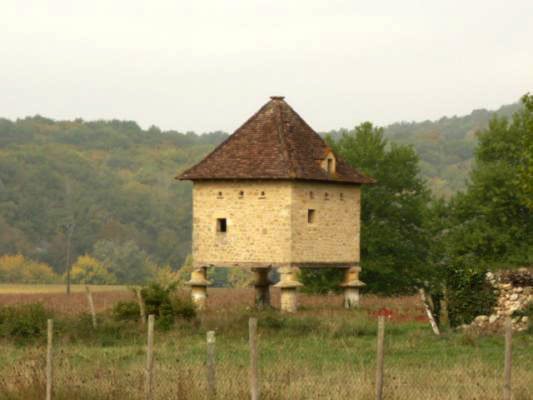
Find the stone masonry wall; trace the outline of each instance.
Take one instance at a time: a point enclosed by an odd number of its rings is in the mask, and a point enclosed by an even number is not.
[[[193,184],[193,256],[195,264],[240,262],[275,263],[286,263],[290,261],[290,239],[291,235],[290,224],[291,183],[287,181],[198,181]],[[227,218],[227,233],[216,232],[216,218]]]
[[[360,211],[360,187],[350,185],[314,183],[306,182],[295,182],[293,187],[292,206],[292,262],[324,262],[355,263],[359,261]],[[308,209],[315,209],[315,222],[308,224]]]
[[[513,330],[522,331],[527,329],[530,322],[528,316],[522,315],[525,310],[533,304],[533,272],[525,268],[522,268],[516,271],[506,271],[495,273],[488,272],[487,279],[494,288],[495,292],[498,296],[497,303],[491,315],[487,316],[483,315],[476,317],[471,326],[485,329],[501,327],[506,317],[511,316],[512,320]]]
[[[295,263],[355,263],[359,261],[360,203],[360,190],[358,186],[307,182],[275,181],[199,181],[195,182],[193,192],[193,255],[196,265],[221,264],[271,263],[275,265]],[[225,218],[227,222],[227,232],[217,232],[217,218]],[[308,209],[314,210],[314,222],[308,223]]]

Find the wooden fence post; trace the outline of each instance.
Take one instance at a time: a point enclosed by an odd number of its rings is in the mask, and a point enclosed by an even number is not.
[[[504,370],[503,400],[511,400],[512,398],[511,371],[512,373],[512,322],[511,317],[507,317],[505,321],[505,347]]]
[[[257,338],[257,318],[249,318],[249,335],[250,357],[250,384],[251,400],[259,400],[258,370]]]
[[[150,314],[148,318],[148,325],[147,348],[147,354],[145,376],[145,400],[153,400],[153,359],[153,352],[154,330],[154,315]]]
[[[215,331],[208,331],[207,334],[207,379],[208,399],[210,400],[216,398],[216,375],[215,352]]]
[[[384,338],[385,320],[385,316],[379,316],[378,319],[377,349],[376,368],[376,400],[382,400],[383,392],[383,385],[384,363]]]
[[[97,322],[95,309],[93,299],[92,293],[91,293],[89,285],[85,286],[89,307],[92,318],[92,322],[94,330],[95,329],[97,328]]]
[[[146,321],[145,306],[144,301],[143,301],[140,288],[136,288],[136,294],[139,307],[140,316],[142,325],[145,325]]]
[[[47,347],[46,370],[46,400],[52,400],[52,391],[53,369],[53,365],[52,360],[53,355],[52,351],[53,339],[53,320],[48,318],[47,323]]]

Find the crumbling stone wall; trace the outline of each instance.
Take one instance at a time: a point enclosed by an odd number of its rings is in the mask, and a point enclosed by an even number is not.
[[[491,315],[483,315],[476,317],[474,321],[471,325],[479,328],[486,329],[493,328],[497,329],[502,326],[507,316],[511,316],[512,320],[513,329],[517,331],[526,331],[530,322],[528,315],[523,315],[529,307],[533,307],[533,270],[524,268],[514,271],[504,271],[496,273],[487,273],[487,279],[494,288],[495,292],[498,296],[497,305],[495,306]]]

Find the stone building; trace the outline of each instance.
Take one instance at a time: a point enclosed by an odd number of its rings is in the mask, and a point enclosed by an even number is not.
[[[193,299],[200,308],[204,306],[207,286],[206,269],[211,266],[235,268],[251,268],[255,273],[256,302],[259,307],[270,304],[268,272],[272,268],[278,268],[281,279],[275,286],[281,288],[281,308],[285,311],[296,311],[296,289],[302,285],[297,278],[297,268],[342,268],[346,270],[344,283],[346,308],[358,305],[359,287],[365,285],[359,281],[360,192],[362,184],[373,183],[372,179],[359,172],[337,157],[317,133],[285,102],[283,97],[273,96],[264,106],[203,160],[176,178],[193,181],[193,250],[194,270],[190,283]]]

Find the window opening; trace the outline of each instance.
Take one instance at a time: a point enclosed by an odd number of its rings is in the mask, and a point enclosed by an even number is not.
[[[219,232],[223,233],[227,232],[227,219],[225,218],[218,218],[217,221],[217,232]]]
[[[329,193],[326,192],[324,198],[325,196],[325,200],[329,200]]]
[[[328,174],[332,174],[333,172],[333,159],[329,158],[327,160],[327,172]]]
[[[239,198],[243,198],[244,196],[244,191],[240,191],[239,194]]]
[[[307,217],[308,223],[309,224],[313,224],[315,221],[316,213],[314,209],[308,209]]]

